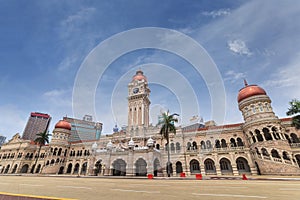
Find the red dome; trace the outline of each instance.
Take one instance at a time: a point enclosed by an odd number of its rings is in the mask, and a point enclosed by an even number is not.
[[[146,76],[144,76],[142,71],[140,70],[139,69],[136,73],[136,75],[134,75],[132,79],[133,81],[136,80],[140,81],[143,80],[147,81],[147,80]]]
[[[237,98],[238,102],[239,102],[249,97],[257,95],[266,95],[266,94],[265,90],[260,87],[256,85],[248,85],[245,81],[245,87],[240,90]]]
[[[68,122],[64,120],[60,120],[55,126],[55,128],[60,128],[64,129],[71,130],[71,124]]]

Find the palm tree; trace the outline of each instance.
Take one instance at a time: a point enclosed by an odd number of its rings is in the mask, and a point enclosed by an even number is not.
[[[176,128],[174,124],[174,123],[179,121],[178,120],[177,118],[174,118],[174,116],[180,116],[176,113],[169,115],[169,111],[164,113],[163,112],[161,120],[159,121],[158,125],[162,125],[161,129],[160,130],[160,134],[161,134],[163,138],[167,140],[166,146],[167,146],[168,155],[167,170],[168,177],[170,177],[171,171],[170,153],[169,142],[169,133],[173,133],[176,134]]]
[[[44,130],[46,131],[36,134],[38,137],[33,141],[40,146],[39,147],[38,153],[36,157],[35,163],[32,170],[32,173],[34,173],[35,168],[39,157],[42,146],[43,146],[47,143],[49,143],[49,136],[51,136],[47,130]]]
[[[291,108],[289,108],[287,113],[286,113],[288,116],[295,115],[295,116],[292,117],[292,124],[296,129],[300,129],[300,114],[296,115],[295,114],[300,113],[300,101],[296,99],[293,99],[290,103],[289,101],[290,107]]]

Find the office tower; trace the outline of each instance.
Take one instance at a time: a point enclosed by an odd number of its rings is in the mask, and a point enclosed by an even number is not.
[[[24,131],[23,134],[22,138],[28,140],[35,140],[36,136],[36,134],[43,132],[48,129],[51,119],[50,115],[42,113],[37,112],[33,112],[31,113]]]

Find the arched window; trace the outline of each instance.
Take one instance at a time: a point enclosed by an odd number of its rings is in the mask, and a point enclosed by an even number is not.
[[[191,143],[189,141],[187,144],[187,150],[191,150]]]
[[[181,148],[180,145],[180,143],[178,141],[176,144],[176,151],[178,151],[179,152]]]
[[[258,141],[263,141],[263,138],[259,130],[255,129],[255,133]]]
[[[245,158],[241,157],[240,157],[238,158],[237,158],[236,162],[238,171],[241,173],[246,172],[250,172],[250,168],[248,162]]]
[[[237,138],[237,146],[242,147],[240,146],[244,146],[244,144],[241,138]]]
[[[207,148],[210,149],[212,148],[212,145],[210,140],[207,140],[206,143]]]
[[[183,172],[182,164],[179,160],[177,163],[176,161],[176,173],[178,174]]]
[[[264,148],[262,148],[261,151],[264,156],[269,156],[269,155],[268,151]]]
[[[298,136],[294,133],[291,133],[290,137],[291,135],[291,139],[292,143],[300,143]]]
[[[288,160],[290,160],[288,153],[285,151],[283,153],[283,159]]]
[[[201,141],[200,146],[201,144],[201,149],[206,149],[206,145],[204,141]]]
[[[276,158],[280,158],[280,156],[277,150],[273,149],[272,149],[271,153],[272,157]]]
[[[225,139],[222,139],[221,142],[221,147],[223,148],[227,148],[227,144]]]
[[[289,143],[292,143],[290,137],[286,134],[284,134],[286,139],[286,141],[287,139]]]
[[[272,137],[268,128],[263,128],[262,130],[264,134],[265,139],[268,141],[268,140],[272,140]]]
[[[58,153],[57,155],[60,156],[62,151],[62,148],[59,148]]]
[[[255,143],[256,141],[256,139],[253,133],[251,131],[249,132],[251,139],[252,137],[252,142]]]
[[[156,144],[156,149],[159,150],[160,149],[160,145],[158,144]]]
[[[220,164],[221,172],[222,174],[226,174],[230,173],[231,175],[232,171],[232,167],[230,162],[227,158],[223,158],[220,160]]]
[[[216,173],[216,169],[215,166],[214,161],[208,158],[208,160],[207,158],[204,162],[205,168],[206,173]]]
[[[200,166],[198,161],[194,159],[190,161],[190,171],[192,174],[195,173],[200,173]]]
[[[170,143],[172,144],[170,145],[171,147],[170,146],[171,151],[171,152],[175,152],[175,147],[174,143]]]
[[[197,143],[194,141],[192,144],[193,151],[194,150],[198,149],[197,148]]]
[[[221,148],[220,142],[221,141],[217,140],[215,142],[215,148]]]
[[[231,147],[237,147],[237,146],[236,142],[234,138],[231,138],[230,141]]]

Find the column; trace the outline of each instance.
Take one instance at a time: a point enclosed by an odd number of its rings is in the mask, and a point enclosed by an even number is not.
[[[238,176],[239,174],[237,167],[237,165],[235,164],[232,165],[233,175]]]
[[[216,170],[217,175],[222,175],[220,165],[221,164],[217,163],[215,164]]]

